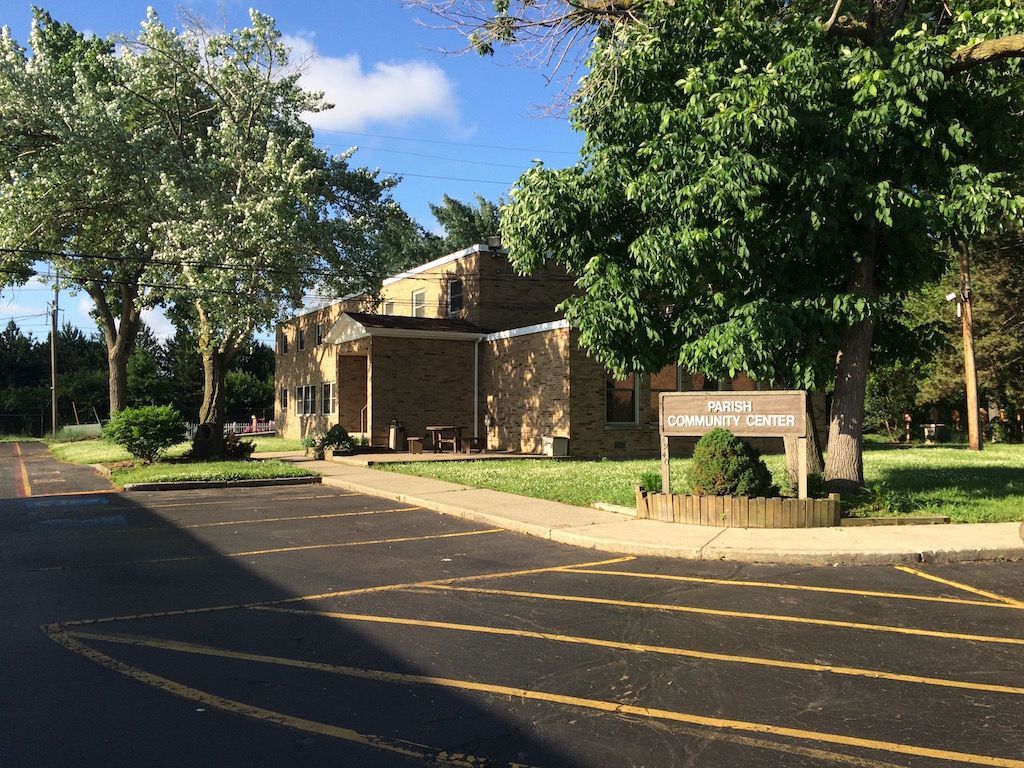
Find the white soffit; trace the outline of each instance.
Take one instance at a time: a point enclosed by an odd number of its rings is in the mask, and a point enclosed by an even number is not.
[[[347,314],[343,313],[324,336],[324,341],[328,343],[337,344],[353,341],[364,338],[370,335],[365,327],[353,319]]]
[[[484,340],[489,341],[493,341],[540,333],[555,330],[569,328],[568,320],[564,320],[555,321],[491,333],[485,336]]]

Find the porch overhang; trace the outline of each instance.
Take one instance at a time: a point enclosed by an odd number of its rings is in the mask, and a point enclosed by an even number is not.
[[[410,318],[359,313],[343,313],[324,336],[324,341],[333,344],[341,344],[366,338],[381,337],[420,339],[479,341],[486,336],[484,331],[465,321],[424,318]]]

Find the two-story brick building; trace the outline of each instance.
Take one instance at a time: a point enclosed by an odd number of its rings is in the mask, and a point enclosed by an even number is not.
[[[301,437],[340,422],[349,432],[365,434],[373,445],[386,445],[391,421],[402,421],[409,436],[423,436],[429,424],[461,425],[464,435],[478,437],[487,449],[531,453],[540,452],[544,436],[568,438],[570,455],[583,456],[653,455],[659,451],[657,402],[659,392],[698,388],[754,389],[750,379],[740,378],[723,387],[671,366],[656,374],[616,380],[582,350],[573,331],[559,315],[555,306],[573,291],[573,281],[557,265],[527,278],[515,274],[503,250],[479,244],[386,279],[376,303],[365,296],[350,296],[282,323],[277,330],[277,430],[286,437]]]

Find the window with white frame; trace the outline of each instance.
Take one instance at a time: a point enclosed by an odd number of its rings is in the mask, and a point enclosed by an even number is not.
[[[617,379],[609,373],[606,378],[606,423],[610,425],[635,425],[637,421],[637,378],[636,374],[631,374],[624,379]]]
[[[296,415],[312,415],[316,414],[316,391],[317,387],[314,384],[296,387]]]
[[[324,382],[322,385],[322,394],[321,396],[322,410],[323,415],[333,415],[336,410],[336,382]]]
[[[413,292],[411,296],[412,302],[412,317],[426,317],[426,301],[425,290],[421,289]]]
[[[461,311],[463,307],[463,283],[461,279],[450,279],[448,282],[448,314],[455,314]]]

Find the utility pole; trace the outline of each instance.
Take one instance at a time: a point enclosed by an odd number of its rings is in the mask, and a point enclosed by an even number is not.
[[[59,277],[55,272],[54,295],[51,311],[50,352],[51,374],[51,425],[52,435],[56,437],[58,426],[57,381],[56,348],[58,325]]]
[[[977,378],[974,348],[972,310],[972,291],[970,279],[970,265],[968,244],[962,240],[960,244],[961,288],[958,306],[962,322],[962,328],[964,355],[969,444],[970,450],[981,451],[983,447],[980,418]]]

